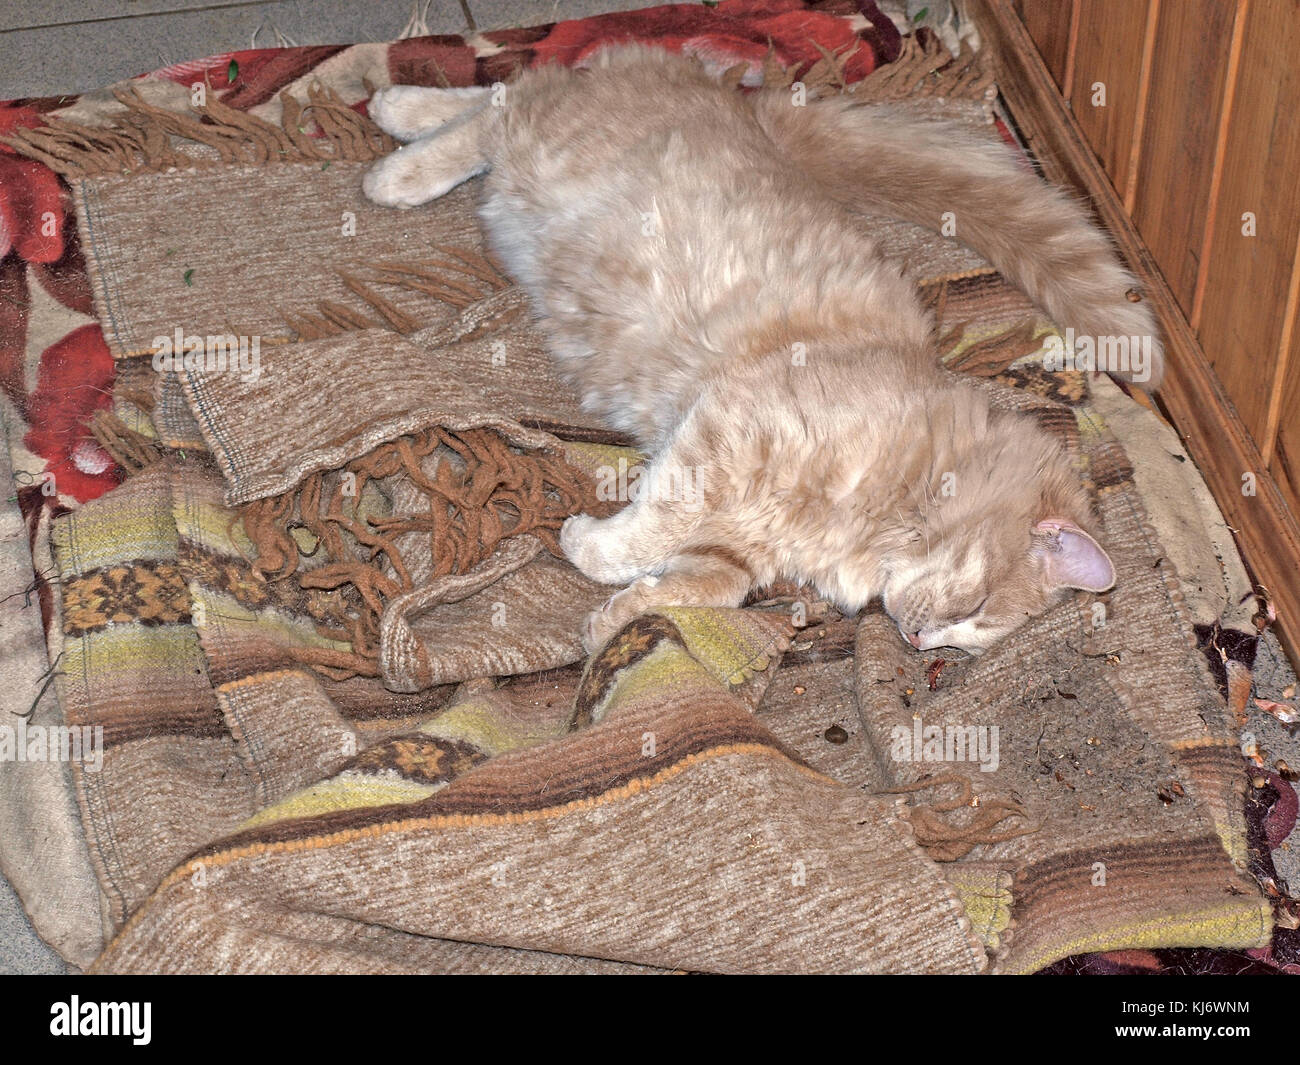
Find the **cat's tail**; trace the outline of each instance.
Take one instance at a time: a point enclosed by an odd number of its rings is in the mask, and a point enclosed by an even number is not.
[[[1163,374],[1163,352],[1154,316],[1109,241],[1078,202],[1038,178],[1012,149],[957,122],[920,117],[897,105],[855,102],[851,96],[831,97],[793,108],[788,94],[756,94],[757,115],[772,139],[834,199],[856,209],[908,220],[953,237],[985,257],[1000,273],[1020,286],[1062,329],[1072,329],[1080,351],[1090,337],[1098,366],[1154,392]]]

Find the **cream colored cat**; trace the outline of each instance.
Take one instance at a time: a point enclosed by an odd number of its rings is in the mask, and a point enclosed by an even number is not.
[[[371,168],[363,189],[377,203],[412,208],[487,170],[481,214],[496,254],[530,294],[560,370],[592,412],[633,435],[654,456],[638,500],[608,520],[579,515],[565,523],[560,541],[569,559],[591,579],[626,586],[586,621],[584,643],[594,649],[637,614],[668,604],[735,606],[754,588],[781,577],[810,582],[848,612],[877,597],[915,648],[954,646],[977,654],[1075,589],[1105,590],[1115,582],[1113,564],[1092,536],[1089,503],[1065,454],[1029,417],[993,411],[983,390],[939,368],[930,320],[900,268],[875,249],[864,209],[938,227],[945,212],[954,212],[958,236],[1026,290],[1056,321],[1085,335],[1156,336],[1150,313],[1125,297],[1134,282],[1079,207],[1023,169],[1012,152],[954,123],[919,119],[894,106],[859,104],[849,94],[794,106],[791,93],[726,90],[692,60],[635,45],[602,51],[589,70],[541,67],[496,90],[396,87],[376,93],[369,107],[379,126],[409,143]],[[1160,380],[1159,343],[1148,386]]]

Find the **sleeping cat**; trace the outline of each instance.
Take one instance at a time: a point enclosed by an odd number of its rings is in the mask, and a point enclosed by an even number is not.
[[[1090,503],[1065,453],[1029,416],[992,410],[985,391],[939,367],[930,319],[902,271],[875,248],[864,210],[938,227],[945,212],[955,212],[957,236],[1018,284],[1057,321],[1083,335],[1156,336],[1150,312],[1125,296],[1135,283],[1081,208],[1022,168],[1013,152],[954,123],[919,118],[894,105],[857,103],[850,93],[795,106],[791,92],[732,92],[692,60],[638,45],[601,51],[587,70],[543,66],[495,89],[388,88],[374,95],[369,111],[381,128],[409,143],[371,168],[363,189],[375,203],[413,208],[486,171],[481,215],[495,253],[530,295],[558,368],[589,410],[633,436],[653,456],[636,501],[606,520],[579,514],[565,522],[560,541],[570,561],[596,582],[626,586],[585,621],[583,644],[593,650],[638,614],[666,605],[738,606],[752,589],[782,577],[810,583],[848,613],[877,597],[912,647],[982,651],[1077,588],[1103,592],[1115,582],[1114,565],[1091,533]],[[1160,381],[1159,344],[1147,386]]]

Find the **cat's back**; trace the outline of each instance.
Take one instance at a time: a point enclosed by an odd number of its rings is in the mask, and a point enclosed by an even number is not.
[[[529,289],[544,316],[558,362],[592,409],[642,437],[663,435],[706,372],[747,345],[749,335],[771,335],[765,323],[862,311],[872,291],[892,283],[871,242],[839,205],[823,197],[765,133],[749,96],[723,86],[696,62],[661,50],[634,46],[602,51],[588,70],[548,67],[528,72],[508,90],[489,149],[492,165],[482,212],[494,246],[511,272]]]
[[[624,279],[661,299],[676,302],[663,317],[677,323],[711,311],[718,300],[752,297],[763,286],[786,288],[798,277],[818,285],[827,271],[852,274],[869,270],[876,251],[841,206],[827,199],[769,139],[748,96],[722,85],[694,60],[645,46],[621,46],[600,51],[586,70],[549,66],[526,72],[508,91],[488,140],[491,161],[482,214],[498,250],[516,276],[539,296],[544,285]],[[587,299],[583,313],[601,312]]]

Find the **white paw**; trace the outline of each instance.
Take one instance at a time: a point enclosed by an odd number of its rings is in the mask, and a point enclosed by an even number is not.
[[[402,154],[413,152],[411,147],[400,149],[375,163],[365,175],[362,182],[363,191],[367,198],[379,205],[404,209],[424,204],[442,194],[447,189],[430,191],[425,182],[423,170],[417,154]]]
[[[616,630],[608,621],[604,608],[588,614],[584,620],[580,636],[583,647],[588,655],[593,654],[600,650]]]
[[[595,581],[607,584],[624,584],[640,575],[640,570],[629,564],[625,557],[620,530],[610,526],[608,519],[597,519],[585,514],[579,514],[566,519],[560,531],[560,545],[566,556],[583,574]]]
[[[576,514],[563,521],[559,536],[559,543],[566,557],[582,572],[587,573],[585,562],[588,556],[592,527],[597,519],[585,514]]]
[[[490,90],[484,87],[446,88],[398,85],[375,91],[368,102],[367,109],[372,120],[394,138],[405,141],[415,140],[437,130],[445,124],[478,104]]]
[[[649,602],[647,594],[658,582],[657,578],[647,577],[639,580],[610,597],[601,608],[588,614],[584,621],[581,633],[582,644],[589,655],[594,653],[602,647],[615,635],[644,611]]]
[[[420,103],[427,91],[421,87],[397,85],[378,90],[372,95],[367,105],[369,116],[383,131],[400,140],[409,140],[417,138],[427,131],[428,125],[427,119],[422,121]]]
[[[464,127],[457,131],[433,133],[405,145],[373,165],[364,177],[362,184],[365,195],[374,202],[387,206],[402,208],[414,207],[438,198],[468,179],[488,169],[488,162],[479,149],[477,132],[471,127]]]

